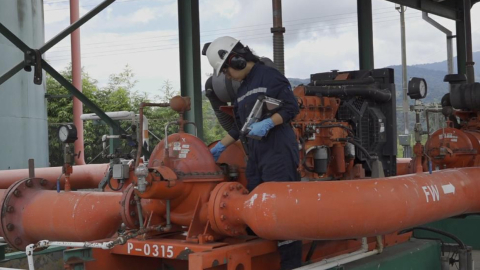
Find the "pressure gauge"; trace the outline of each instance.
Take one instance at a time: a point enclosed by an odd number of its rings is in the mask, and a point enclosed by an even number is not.
[[[414,77],[409,81],[408,86],[408,90],[407,94],[411,99],[415,99],[416,100],[425,98],[427,94],[427,84],[425,80],[426,79]]]
[[[77,137],[77,131],[76,127],[72,124],[66,124],[68,125],[63,125],[59,127],[58,131],[58,135],[61,142],[64,143],[71,143],[75,142],[78,138]]]

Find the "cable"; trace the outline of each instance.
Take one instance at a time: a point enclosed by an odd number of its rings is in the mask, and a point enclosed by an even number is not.
[[[151,48],[158,48],[160,49],[155,49],[135,51],[130,51],[127,53],[102,54],[98,55],[92,55],[82,56],[82,58],[102,57],[109,56],[121,55],[148,52],[157,51],[168,50],[177,49],[180,47],[161,48],[163,47],[148,47]],[[69,60],[71,58],[61,58],[61,57],[65,57],[69,55],[61,55],[59,59],[54,57],[52,58],[45,58],[52,62],[56,62],[65,60]],[[243,38],[242,40],[255,40],[268,38],[271,39],[271,35],[266,36],[253,38]],[[308,33],[309,32],[316,32],[319,30],[314,30],[310,31],[306,31],[290,32],[288,34]],[[385,22],[396,21],[397,20],[387,20],[383,21],[378,21],[373,23],[381,23]],[[121,50],[111,50],[108,52],[118,52]],[[92,52],[92,54],[97,53],[104,53],[102,52]],[[357,26],[355,25],[349,25],[351,26],[346,26],[348,27]],[[344,31],[346,32],[342,32],[342,33],[351,32],[349,31]],[[340,28],[344,28],[345,26],[341,27],[337,27]],[[284,35],[288,36],[287,34]],[[127,50],[131,50],[131,47],[130,49]],[[259,35],[254,35],[257,36]]]
[[[228,31],[228,33],[223,33],[226,34],[239,33],[243,32],[256,31],[264,31],[266,28],[253,29],[234,32],[231,32],[232,29],[247,28],[252,27],[256,27],[264,25],[270,25],[271,23],[265,24],[259,24],[247,26],[220,29],[216,29],[201,31],[200,34],[209,32]],[[161,41],[178,41],[178,34],[174,34],[170,35],[163,35],[152,37],[137,39],[136,38],[135,43],[130,44],[138,44],[138,40],[149,40],[161,38],[166,37],[174,37],[174,39],[158,40]],[[119,45],[123,44],[118,44],[121,40],[115,40],[117,41],[103,42],[87,43],[82,45],[89,45],[108,44],[113,43]],[[312,22],[308,22],[309,24],[320,23],[330,21],[340,20],[347,19],[355,19],[355,17],[349,18],[336,18],[328,20],[323,20]],[[305,23],[299,23],[297,24],[285,24],[285,27],[289,27],[293,25],[305,25]],[[374,15],[379,15],[388,13],[392,12],[381,12]],[[328,15],[323,17],[328,17],[341,15],[343,14],[338,14],[334,15]],[[389,18],[394,16],[383,17],[375,18],[373,19]],[[70,48],[70,46],[62,46],[56,48]],[[201,35],[204,36],[212,36],[212,34],[208,35]],[[347,23],[357,23],[355,21]],[[126,41],[132,41],[127,38]],[[288,29],[289,31],[296,29]],[[339,25],[337,24],[329,24],[332,25]],[[312,17],[315,18],[321,18],[319,17]],[[149,41],[144,44],[150,43]],[[349,13],[343,13],[346,14],[351,14]],[[299,21],[297,20],[291,20],[294,21]],[[68,49],[64,51],[69,51]],[[177,45],[178,43],[174,44]]]
[[[155,40],[159,38],[168,37],[174,37],[176,38],[157,40],[162,42],[165,41],[175,41],[174,43],[166,44],[162,44],[162,46],[177,45],[178,47],[178,35],[176,34],[174,35],[164,35],[160,36],[137,39],[132,43],[125,43],[117,44],[121,42],[117,40],[116,41],[89,43],[83,45],[101,45],[99,46],[85,46],[88,48],[96,48],[109,49],[112,47],[126,46],[130,45],[145,44],[151,44],[153,41],[145,42],[137,42],[140,40]],[[293,30],[301,30],[318,29],[316,28],[325,29],[334,26],[350,24],[355,24],[356,27],[357,20],[353,21],[339,23],[336,23],[324,25],[312,28],[289,28],[287,32],[288,34]],[[254,31],[264,31],[267,29],[251,29],[253,30],[248,30],[232,32],[228,32],[229,35],[239,33],[246,33]],[[59,48],[66,48],[66,50],[55,50],[55,52],[70,52],[70,46],[56,47]],[[243,37],[249,37],[263,35],[266,33],[256,33]],[[209,34],[205,35],[202,35],[201,38],[209,36],[217,36],[223,34]],[[383,19],[392,18],[392,16],[382,16],[374,19]],[[412,18],[416,17],[414,13],[413,15],[407,18]],[[208,31],[201,32],[201,33],[213,31],[218,31],[216,30],[212,30]],[[331,20],[325,20],[323,21],[319,21],[319,22],[333,21]],[[299,24],[294,25],[304,25],[304,23]],[[239,39],[244,40],[241,36]],[[138,47],[134,49],[142,49]],[[128,41],[132,41],[129,38]],[[132,49],[131,47],[127,49]],[[150,46],[145,48],[152,47]],[[347,26],[350,27],[351,25]]]
[[[447,237],[453,240],[458,244],[461,249],[466,250],[467,248],[463,241],[456,236],[452,234],[435,228],[419,226],[420,227],[415,227],[408,229],[400,231],[398,234],[402,234],[415,230],[423,230],[428,231],[442,235]]]

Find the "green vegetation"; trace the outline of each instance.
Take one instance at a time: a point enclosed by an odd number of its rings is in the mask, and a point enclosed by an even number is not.
[[[98,81],[93,78],[86,72],[82,70],[83,93],[106,112],[121,111],[132,111],[137,113],[140,102],[168,102],[174,95],[179,95],[179,91],[175,91],[169,82],[165,81],[158,91],[163,94],[151,97],[145,93],[132,91],[137,82],[134,73],[127,65],[122,73],[110,75],[108,84],[104,87],[98,86]],[[72,111],[73,103],[68,91],[64,88],[53,78],[47,75],[47,96],[50,96],[47,106],[49,129],[49,157],[51,166],[61,166],[63,162],[63,153],[62,146],[57,137],[57,129],[62,124],[74,122]],[[90,163],[105,163],[109,160],[101,158],[102,146],[101,137],[105,134],[111,134],[108,126],[99,121],[84,121],[85,162]],[[166,123],[177,119],[177,114],[169,108],[146,107],[143,112],[149,120],[149,130],[156,136],[150,136],[150,148],[152,151],[154,147],[164,136],[164,128]],[[219,124],[207,99],[203,96],[204,134],[206,144],[221,139],[225,133]],[[130,152],[131,148],[123,142],[116,149],[125,153]],[[71,66],[60,73],[71,82]],[[121,124],[124,129],[131,132],[130,127],[131,123],[123,120]],[[170,133],[178,131],[178,127],[172,126],[169,131]],[[92,113],[88,108],[84,106],[83,113]]]

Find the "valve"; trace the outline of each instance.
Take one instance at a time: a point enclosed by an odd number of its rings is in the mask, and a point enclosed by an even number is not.
[[[149,172],[147,167],[142,163],[143,164],[139,164],[137,168],[135,170],[135,175],[137,178],[138,179],[136,188],[140,193],[144,193],[146,191],[146,187],[148,183],[146,179],[146,176],[147,178]]]

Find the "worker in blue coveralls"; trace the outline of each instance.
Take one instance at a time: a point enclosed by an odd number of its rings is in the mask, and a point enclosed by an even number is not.
[[[225,149],[239,139],[240,135],[239,131],[244,124],[260,94],[283,101],[280,109],[270,117],[255,123],[251,127],[249,134],[263,138],[261,140],[249,139],[247,143],[248,153],[248,159],[246,173],[248,183],[246,188],[251,191],[262,182],[281,181],[299,181],[297,170],[299,159],[298,143],[290,122],[299,112],[298,104],[291,89],[290,83],[278,70],[264,65],[252,51],[234,38],[226,36],[221,37],[206,45],[203,50],[215,72],[214,76],[218,76],[222,72],[230,79],[241,82],[234,104],[234,111],[237,127],[230,130],[226,136],[210,150],[216,161]],[[278,248],[281,258],[281,270],[293,269],[301,266],[302,241],[278,241]]]

